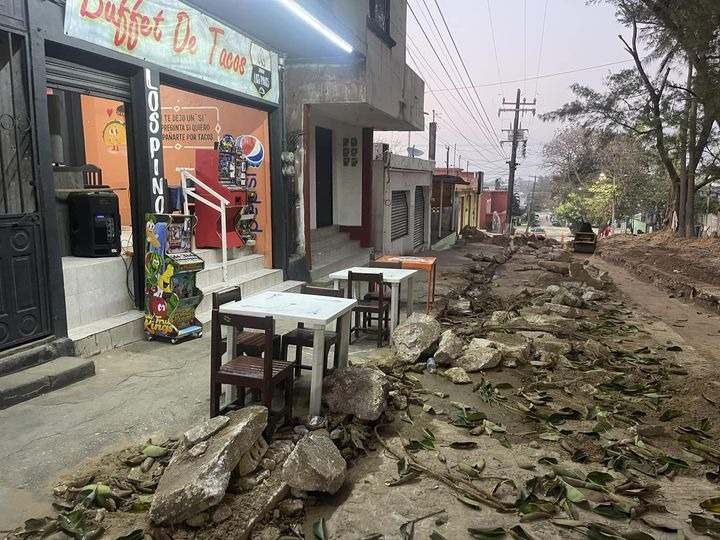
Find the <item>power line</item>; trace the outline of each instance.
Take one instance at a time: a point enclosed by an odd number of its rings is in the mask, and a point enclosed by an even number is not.
[[[477,147],[476,144],[469,140],[461,129],[457,126],[450,113],[445,107],[442,101],[438,100],[437,99],[438,105],[447,116],[448,121],[457,129],[458,134],[464,138],[482,157],[489,161],[489,157]],[[411,49],[408,48],[408,55],[415,64],[419,73],[425,81],[426,87],[430,87],[428,81],[431,79],[419,69],[420,64],[418,60],[413,54]],[[432,76],[433,83],[437,80],[430,65],[420,56],[424,63],[424,66],[429,69],[428,73]],[[464,109],[467,114],[460,114],[462,118],[472,117],[472,113],[467,106],[466,104]],[[463,109],[463,106],[452,93],[448,96],[451,97],[454,103]],[[493,152],[497,153],[497,149],[491,148]]]
[[[480,88],[496,86],[504,84],[510,84],[523,82],[529,80],[541,79],[565,75],[585,71],[632,62],[634,60],[624,60],[580,68],[538,76],[526,79],[517,79],[503,82],[485,83],[487,84],[474,85],[473,88]],[[452,88],[439,88],[432,91],[433,92],[442,92],[465,88],[467,87],[454,87]]]
[[[445,20],[444,14],[438,3],[438,0],[434,0],[437,9],[440,14],[441,18],[464,70],[470,84],[473,88],[474,93],[487,121],[487,123],[489,130],[492,123],[479,95],[474,87],[474,83],[471,77],[461,53],[460,52],[451,30],[450,29],[446,19]],[[495,132],[496,143],[499,144],[499,138]]]
[[[452,77],[445,66],[437,51],[424,28],[420,22],[411,4],[408,2],[408,7],[412,15],[433,52],[449,80],[452,80]],[[467,109],[471,110],[464,98],[458,87],[454,84],[454,89]],[[491,141],[493,140],[492,135],[492,131],[484,135]],[[499,152],[504,155],[503,149],[499,149]],[[473,118],[475,121],[477,124],[477,119]],[[478,126],[482,128],[478,122]]]
[[[539,79],[544,41],[544,37],[548,6],[549,1],[545,0],[544,12],[543,17],[542,27],[540,41],[539,50],[537,71],[535,79],[535,88],[534,97],[537,98]]]
[[[498,55],[493,23],[490,2],[490,0],[487,0],[488,17],[489,19],[493,47],[496,64],[498,76],[499,84],[501,86],[501,90],[504,95],[504,90],[503,86],[501,73],[499,59]]]

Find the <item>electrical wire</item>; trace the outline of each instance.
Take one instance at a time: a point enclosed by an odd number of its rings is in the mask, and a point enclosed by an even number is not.
[[[438,61],[449,80],[453,80],[451,76],[428,35],[418,18],[411,4],[408,2],[408,7],[412,15]],[[454,89],[467,109],[471,110],[461,92],[459,91],[458,87],[454,85]],[[492,141],[492,132],[489,134],[484,134],[491,143]],[[477,118],[473,117],[473,119],[483,131],[482,127],[478,124]]]
[[[538,76],[526,79],[518,79],[501,82],[488,83],[472,86],[475,88],[482,88],[503,85],[501,84],[518,83],[531,80],[548,78],[581,72],[606,67],[633,62],[633,59],[628,59],[585,67],[548,74]],[[462,89],[466,87],[455,87],[451,88],[437,88],[431,92],[441,92],[452,91],[457,88]]]
[[[474,93],[487,121],[488,126],[493,125],[479,95],[474,87],[474,83],[465,62],[459,49],[442,10],[438,4],[438,0],[434,0],[436,6],[455,50],[470,84],[473,88]],[[506,156],[505,152],[500,143],[497,133],[493,131],[494,137],[493,143],[500,146],[501,155]]]
[[[534,98],[537,99],[538,91],[539,79],[543,49],[547,15],[548,7],[549,0],[545,0],[543,19],[541,33],[539,48],[538,61],[537,71],[535,79],[535,85]]]
[[[505,93],[503,84],[502,79],[500,66],[497,48],[493,22],[491,8],[490,4],[490,0],[487,0],[488,17],[490,26],[492,40],[495,59],[497,69],[498,79],[500,81],[501,91],[503,94]]]

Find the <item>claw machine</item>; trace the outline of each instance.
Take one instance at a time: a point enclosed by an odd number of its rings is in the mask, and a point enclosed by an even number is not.
[[[145,307],[144,330],[148,340],[158,337],[169,339],[173,344],[184,338],[202,336],[202,325],[196,317],[196,310],[203,297],[203,293],[196,287],[196,276],[204,267],[204,260],[191,250],[193,216],[173,214],[146,214],[145,287]]]

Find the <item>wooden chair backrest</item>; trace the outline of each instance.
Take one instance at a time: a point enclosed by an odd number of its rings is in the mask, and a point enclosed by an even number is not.
[[[367,283],[370,290],[378,290],[378,300],[380,304],[383,302],[383,273],[375,273],[355,272],[349,271],[347,283],[348,284],[347,295],[348,298],[352,298],[353,286],[355,282],[360,282]]]
[[[275,324],[274,318],[270,316],[264,317],[259,317],[229,314],[220,313],[219,310],[212,310],[211,364],[211,369],[215,371],[218,370],[221,364],[221,342],[222,338],[221,333],[221,326],[227,326],[244,329],[248,328],[258,330],[264,331],[264,343],[263,352],[265,377],[272,377],[273,343]],[[228,351],[231,346],[228,342]]]
[[[212,293],[212,309],[217,310],[222,305],[230,302],[239,301],[242,299],[240,286],[232,286]]]
[[[87,164],[80,167],[83,175],[84,185],[87,186],[99,187],[103,186],[102,175],[102,170],[95,165]]]
[[[301,294],[305,294],[339,298],[343,298],[345,293],[344,289],[339,289],[339,290],[324,288],[310,286],[303,284],[301,287]]]

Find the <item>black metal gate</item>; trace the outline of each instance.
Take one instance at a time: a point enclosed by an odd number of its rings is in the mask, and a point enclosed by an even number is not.
[[[414,229],[414,241],[413,246],[416,247],[420,246],[425,243],[425,219],[426,213],[424,192],[422,186],[416,186],[415,191]]]
[[[36,187],[36,171],[33,147],[33,124],[29,102],[28,64],[25,37],[10,32],[0,31],[0,351],[50,334],[46,283],[44,279],[45,260]]]

